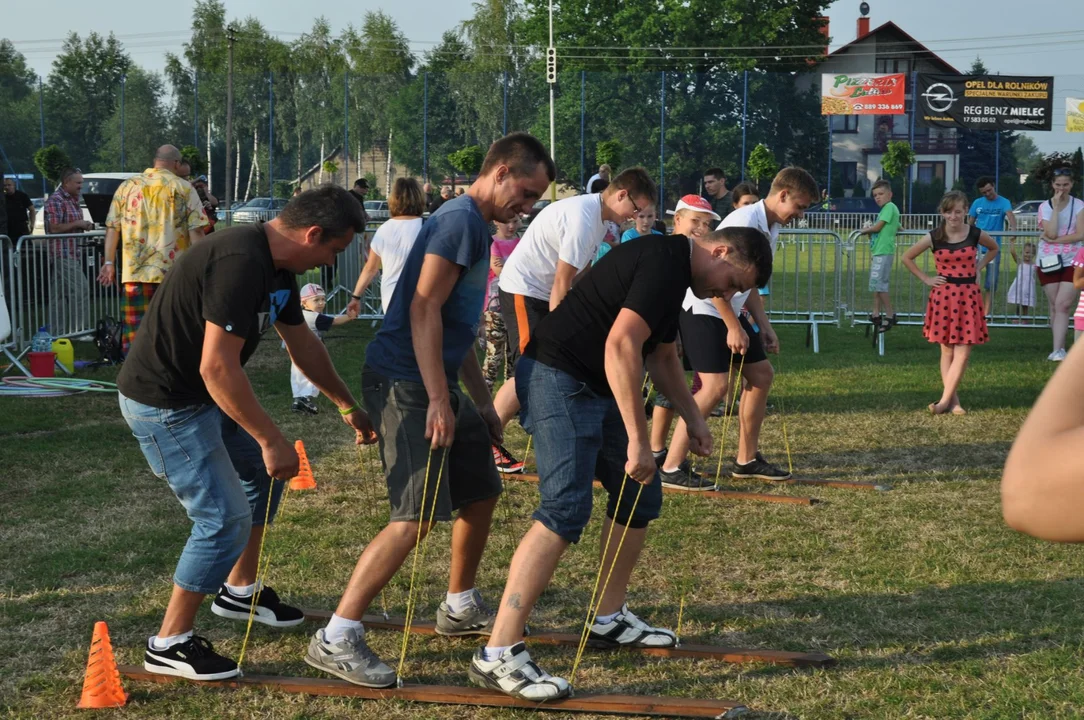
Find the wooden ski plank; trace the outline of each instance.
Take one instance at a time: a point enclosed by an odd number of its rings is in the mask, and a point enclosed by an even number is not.
[[[734,718],[748,711],[746,707],[734,701],[626,695],[591,694],[545,703],[535,703],[511,697],[497,691],[470,687],[407,684],[400,688],[373,689],[363,687],[338,679],[246,674],[230,680],[198,683],[202,685],[227,688],[258,687],[287,692],[321,696],[354,697],[372,700],[401,700],[414,702],[474,706],[523,708],[546,711],[577,712],[601,714],[684,718]],[[132,680],[161,683],[192,682],[176,677],[153,674],[138,666],[119,666],[120,674]]]
[[[840,489],[881,491],[891,490],[891,486],[872,482],[854,481],[846,481],[804,478],[792,478],[782,482],[781,484],[819,486]]]
[[[700,496],[717,499],[728,499],[747,500],[774,503],[804,505],[808,506],[816,504],[822,501],[814,498],[720,489],[704,491],[690,491],[664,487],[663,492],[668,493]],[[502,478],[517,479],[529,482],[538,482],[538,475],[534,473],[522,473],[518,474],[503,474]],[[597,479],[595,485],[599,485]]]
[[[815,667],[824,668],[834,666],[837,660],[823,653],[808,653],[683,643],[679,646],[671,648],[612,648],[618,650],[658,657],[699,659],[711,659],[731,663],[762,663],[793,667]],[[528,643],[535,643],[578,647],[580,635],[571,633],[549,632],[535,632],[526,638]],[[402,632],[404,621],[400,618],[385,619],[381,616],[365,616],[362,621],[367,629],[383,629]],[[415,621],[412,625],[412,634],[435,635],[435,624],[430,621]],[[304,609],[306,620],[328,620],[332,615],[331,611]],[[609,649],[613,646],[589,643],[589,647]]]

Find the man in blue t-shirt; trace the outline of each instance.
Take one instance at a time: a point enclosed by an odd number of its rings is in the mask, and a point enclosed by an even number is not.
[[[555,177],[555,168],[544,145],[526,133],[512,133],[491,145],[478,178],[466,194],[444,203],[423,226],[410,251],[389,304],[382,327],[368,347],[362,377],[363,401],[377,428],[391,507],[389,524],[365,548],[333,617],[310,641],[306,663],[353,683],[370,687],[395,686],[396,673],[367,648],[361,621],[364,613],[435,521],[451,521],[453,511],[459,511],[452,529],[453,546],[447,599],[438,608],[436,632],[446,635],[488,635],[493,621],[475,588],[475,577],[487,539],[493,511],[502,488],[490,447],[500,443],[502,432],[474,348],[484,304],[489,264],[489,222],[507,222],[530,210]],[[459,388],[459,378],[467,388],[470,398]]]
[[[979,195],[972,204],[969,213],[969,223],[989,233],[1005,231],[1007,225],[1009,231],[1016,231],[1016,222],[1009,199],[997,195],[993,178],[984,176],[978,179],[976,186]],[[990,315],[993,294],[997,289],[1000,263],[995,261],[988,265],[986,271],[984,308],[986,315]],[[995,242],[1001,247],[1001,236],[994,235]],[[985,253],[984,249],[979,257],[980,261]]]

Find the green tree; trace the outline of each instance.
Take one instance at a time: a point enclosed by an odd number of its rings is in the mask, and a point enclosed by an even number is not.
[[[620,140],[614,139],[600,141],[596,146],[595,159],[597,166],[608,164],[613,170],[615,174],[621,166],[624,153],[624,147]]]
[[[1036,162],[1042,158],[1042,154],[1032,138],[1026,135],[1021,135],[1017,140],[1014,146],[1014,159],[1017,169],[1022,172],[1029,172]]]
[[[748,175],[758,186],[761,180],[772,178],[778,171],[779,165],[770,149],[765,144],[757,144],[753,149],[749,156],[747,163],[747,171]]]
[[[448,157],[448,161],[455,170],[466,175],[469,183],[471,177],[479,172],[486,154],[486,149],[478,145],[471,145],[452,153]]]
[[[72,165],[72,161],[65,151],[54,144],[39,149],[34,155],[33,161],[41,174],[54,186],[59,183],[61,172]]]
[[[391,177],[389,165],[377,166],[377,153],[367,153],[372,147],[390,150],[394,138],[392,120],[395,97],[409,84],[415,60],[410,50],[408,40],[391,17],[379,12],[366,12],[360,31],[350,26],[343,35],[343,45],[350,67],[350,137],[360,174],[372,175],[369,192],[375,192],[381,185],[388,191]],[[362,157],[367,155],[371,164],[361,169]],[[376,181],[378,177],[383,177],[383,182]]]
[[[0,106],[3,110],[3,120],[0,124],[0,146],[4,151],[10,164],[6,169],[12,172],[30,173],[34,167],[33,160],[39,137],[37,130],[38,113],[37,100],[37,79],[35,73],[28,66],[24,57],[8,39],[0,39]]]
[[[882,157],[881,163],[884,174],[889,177],[901,179],[903,192],[902,196],[903,200],[902,207],[907,209],[906,182],[906,176],[909,168],[914,164],[916,157],[911,145],[906,141],[890,141]]]
[[[45,88],[46,134],[70,153],[74,164],[89,168],[95,155],[104,143],[103,126],[118,107],[121,78],[131,70],[133,62],[112,33],[106,38],[92,32],[84,39],[72,31],[67,37],[60,52],[54,60]]]
[[[164,92],[164,85],[160,76],[155,73],[149,73],[136,66],[132,66],[127,74],[125,84],[125,105],[123,123],[119,104],[102,126],[103,141],[91,166],[94,171],[107,172],[138,170],[149,167],[156,148],[168,141],[167,116],[161,102]],[[121,154],[122,124],[126,165],[122,167]]]
[[[193,175],[200,175],[205,174],[206,166],[200,151],[197,147],[190,145],[182,147],[180,151],[183,159],[187,160],[192,169]]]

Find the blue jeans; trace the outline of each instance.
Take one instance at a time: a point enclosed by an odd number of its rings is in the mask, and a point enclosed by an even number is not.
[[[217,593],[247,544],[252,526],[263,524],[270,496],[270,518],[274,517],[285,483],[273,483],[267,475],[260,446],[253,437],[214,405],[196,405],[175,409],[161,409],[142,404],[118,393],[121,412],[137,440],[152,472],[166,481],[184,508],[193,526],[176,568],[173,581],[178,587],[192,592],[208,594]]]
[[[653,483],[645,485],[635,505],[639,484],[625,476],[628,437],[615,400],[598,394],[569,374],[524,356],[516,365],[516,392],[521,405],[521,424],[533,436],[540,482],[541,503],[531,517],[568,542],[577,543],[590,518],[593,499],[593,481],[596,477],[610,495],[605,514],[619,525],[642,529],[659,516],[662,502],[661,484],[657,472]]]
[[[995,292],[998,286],[1001,256],[1000,254],[986,266],[984,288],[988,292]],[[988,251],[980,246],[980,252],[978,256],[980,262]],[[1001,237],[995,238],[1000,250],[1001,244]]]

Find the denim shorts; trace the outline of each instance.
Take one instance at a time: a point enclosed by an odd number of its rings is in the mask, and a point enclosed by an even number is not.
[[[516,392],[521,405],[521,421],[525,430],[533,436],[539,475],[540,504],[531,517],[568,542],[577,543],[590,518],[593,500],[593,480],[597,478],[609,494],[606,515],[620,525],[641,529],[659,516],[662,502],[661,484],[657,472],[653,482],[643,487],[638,502],[633,505],[641,486],[625,476],[628,437],[615,399],[598,394],[571,375],[527,357],[522,357],[516,368]]]
[[[184,508],[193,526],[175,570],[174,583],[184,590],[206,594],[217,593],[247,544],[252,526],[263,525],[270,498],[270,518],[274,517],[285,483],[271,481],[267,474],[259,443],[246,431],[214,405],[196,405],[174,409],[162,409],[142,404],[118,393],[121,413],[136,438],[153,474],[166,481]]]
[[[380,437],[379,447],[385,473],[391,508],[390,521],[451,521],[452,512],[472,503],[497,497],[502,493],[502,483],[495,467],[488,428],[474,405],[457,386],[450,388],[452,408],[456,418],[454,440],[451,448],[432,451],[430,440],[425,439],[428,393],[422,383],[391,379],[365,366],[362,378],[363,401]]]

